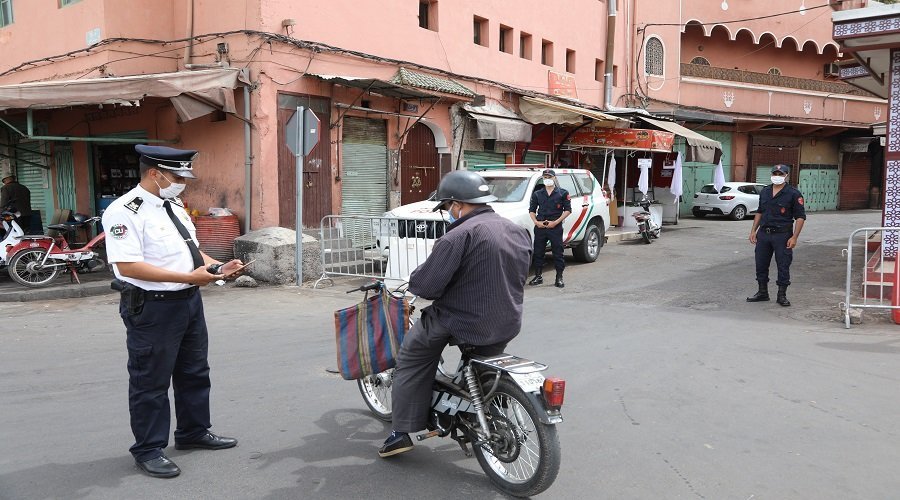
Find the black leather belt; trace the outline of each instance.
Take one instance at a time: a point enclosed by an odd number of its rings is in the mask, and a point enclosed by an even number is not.
[[[787,233],[792,232],[793,229],[792,226],[774,227],[769,226],[767,227],[763,227],[759,229],[767,234],[782,233]]]
[[[197,292],[198,288],[199,287],[193,286],[192,287],[175,291],[144,291],[144,299],[151,301],[160,301],[182,299],[190,297]]]

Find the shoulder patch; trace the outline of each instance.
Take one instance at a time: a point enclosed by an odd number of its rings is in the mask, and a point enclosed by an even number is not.
[[[804,205],[804,199],[802,196],[798,198],[798,202],[801,206]]]
[[[124,207],[129,210],[136,214],[140,208],[144,200],[140,197],[135,197],[135,198],[126,203]]]

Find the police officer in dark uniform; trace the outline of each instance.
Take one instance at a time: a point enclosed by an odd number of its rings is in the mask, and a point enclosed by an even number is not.
[[[801,193],[786,182],[791,167],[780,163],[772,168],[772,184],[764,188],[760,194],[759,209],[755,216],[749,238],[750,242],[756,245],[755,251],[756,277],[759,287],[756,294],[747,298],[748,302],[769,301],[768,287],[770,262],[774,253],[778,271],[778,292],[776,302],[784,307],[792,305],[786,296],[786,290],[790,283],[790,267],[795,246],[806,219],[804,200]]]
[[[565,267],[563,237],[563,222],[571,213],[570,195],[566,190],[558,186],[555,171],[551,169],[546,169],[542,172],[543,186],[538,188],[533,192],[530,203],[529,213],[535,225],[534,232],[534,243],[533,262],[535,274],[529,284],[538,285],[543,283],[542,273],[547,242],[551,244],[556,272],[555,287],[564,288],[563,273]]]
[[[210,433],[208,342],[207,330],[199,287],[220,279],[237,275],[244,266],[239,259],[222,264],[199,250],[195,228],[178,197],[185,187],[184,179],[194,179],[192,163],[197,151],[139,145],[134,148],[140,155],[140,184],[111,204],[103,215],[103,225],[107,230],[107,254],[116,274],[113,287],[121,292],[120,311],[127,333],[130,420],[135,442],[130,450],[139,469],[153,477],[176,477],[181,471],[162,451],[168,444],[170,421],[168,390],[171,379],[174,390],[177,425],[174,435],[176,449],[222,449],[235,447],[237,440]]]

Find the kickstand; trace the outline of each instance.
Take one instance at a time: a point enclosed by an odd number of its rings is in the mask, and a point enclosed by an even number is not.
[[[69,263],[70,278],[70,282],[74,282],[80,285],[80,280],[77,272],[74,266],[70,264]]]
[[[467,458],[471,458],[473,455],[472,451],[468,448],[467,443],[467,439],[463,436],[458,435],[456,427],[454,428],[450,437],[457,442],[461,448],[464,454]]]

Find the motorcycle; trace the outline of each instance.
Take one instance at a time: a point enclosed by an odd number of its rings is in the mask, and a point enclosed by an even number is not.
[[[6,267],[8,263],[9,250],[16,245],[24,234],[24,232],[15,219],[19,216],[19,212],[3,211],[0,215],[0,269]]]
[[[48,225],[48,229],[54,230],[56,234],[51,236],[45,235],[23,235],[18,238],[19,242],[7,250],[9,276],[18,283],[30,287],[39,287],[49,285],[64,269],[71,273],[71,280],[80,284],[78,272],[90,272],[105,268],[106,264],[97,251],[105,240],[105,233],[102,232],[81,247],[72,248],[69,242],[79,229],[100,221],[100,217],[87,217],[81,214],[76,214],[74,223]]]
[[[638,229],[645,243],[649,244],[652,243],[652,239],[659,238],[661,227],[653,219],[650,210],[650,201],[645,197],[641,200],[640,204],[642,211],[633,212],[632,215],[636,221]]]
[[[473,354],[473,346],[460,345],[461,358],[455,370],[447,373],[442,356],[436,375],[431,402],[431,410],[426,432],[416,436],[417,441],[438,437],[449,437],[457,443],[467,457],[475,456],[480,466],[493,484],[504,493],[518,497],[534,496],[550,487],[559,472],[561,454],[556,425],[563,420],[560,410],[564,400],[565,380],[558,378],[545,377],[542,373],[547,365],[506,353],[490,357]],[[391,392],[393,369],[358,380],[358,387],[364,401],[376,418],[388,422],[392,420]],[[384,283],[376,282],[351,291],[380,290]]]

